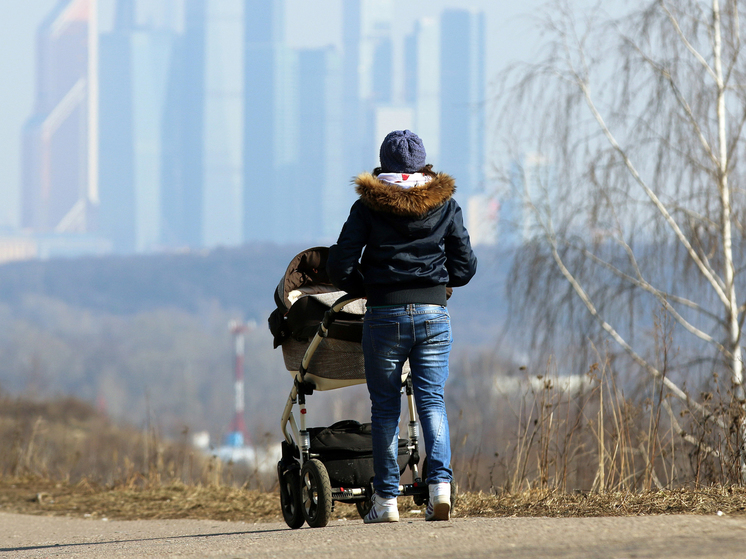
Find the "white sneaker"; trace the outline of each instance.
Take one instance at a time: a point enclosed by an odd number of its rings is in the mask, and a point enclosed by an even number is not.
[[[364,523],[399,522],[399,514],[397,504],[397,498],[383,498],[376,494],[371,497],[372,506],[369,512],[364,519]]]
[[[430,521],[434,521],[449,520],[451,504],[450,499],[451,488],[450,483],[429,484],[429,501],[426,509],[425,520]]]

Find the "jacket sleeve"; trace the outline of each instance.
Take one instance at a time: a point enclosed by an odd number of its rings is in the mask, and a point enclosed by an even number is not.
[[[363,249],[367,243],[370,229],[370,222],[362,202],[357,201],[352,207],[348,218],[342,229],[336,244],[330,246],[327,263],[327,272],[332,283],[338,288],[352,295],[365,296],[364,281],[363,276],[359,269],[359,262]]]
[[[454,200],[450,201],[455,205],[454,215],[449,233],[445,238],[446,266],[449,276],[448,286],[453,287],[458,287],[466,285],[476,273],[477,267],[477,259],[471,247],[468,233],[463,223],[462,211],[459,205]]]

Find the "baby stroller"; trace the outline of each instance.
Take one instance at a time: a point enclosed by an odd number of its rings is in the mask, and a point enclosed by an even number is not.
[[[371,506],[373,467],[371,426],[351,420],[341,421],[327,427],[307,427],[306,398],[314,392],[337,389],[365,383],[364,363],[362,349],[362,325],[365,308],[363,300],[339,291],[330,283],[325,270],[328,253],[327,247],[316,247],[304,251],[293,258],[275,292],[276,310],[268,317],[276,348],[281,346],[286,367],[293,377],[293,385],[282,415],[282,457],[277,467],[283,518],[290,528],[300,528],[306,521],[310,527],[323,527],[328,524],[335,502],[355,503],[360,516],[364,518]],[[408,466],[412,475],[412,483],[400,485],[400,494],[412,496],[418,506],[428,502],[428,489],[425,474],[419,472],[418,427],[415,417],[415,405],[409,367],[405,365],[402,377],[402,387],[407,396],[409,412],[408,439],[399,439],[398,461],[401,475]]]

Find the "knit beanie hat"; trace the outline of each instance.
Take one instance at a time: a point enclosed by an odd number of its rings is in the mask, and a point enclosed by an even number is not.
[[[408,130],[398,130],[389,133],[382,142],[379,155],[381,167],[383,171],[398,173],[415,173],[425,166],[426,162],[426,151],[420,138],[415,134]]]

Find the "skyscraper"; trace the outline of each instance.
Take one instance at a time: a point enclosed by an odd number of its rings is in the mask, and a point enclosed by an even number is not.
[[[393,51],[391,31],[393,12],[393,0],[360,0],[358,11],[360,35],[359,56],[360,97],[368,101],[372,100],[381,103],[391,103],[393,94],[392,76],[393,72]]]
[[[378,149],[382,140],[381,131],[382,127],[405,128],[395,117],[402,112],[398,110],[391,110],[395,100],[393,80],[394,70],[392,29],[393,5],[392,0],[362,0],[360,27],[361,31],[360,54],[360,97],[365,112],[364,127],[361,131],[363,142],[362,149],[363,153],[362,168],[370,170],[378,165]]]
[[[133,107],[132,115],[133,135],[135,208],[136,218],[136,250],[141,251],[153,250],[162,244],[162,183],[165,140],[162,126],[168,91],[169,71],[174,50],[175,32],[167,27],[156,27],[142,26],[132,34],[132,85]]]
[[[118,0],[113,32],[102,36],[101,71],[105,79],[102,84],[101,107],[103,128],[100,139],[101,163],[100,167],[102,232],[110,238],[119,252],[151,250],[163,244],[162,182],[165,175],[164,163],[168,160],[164,155],[169,140],[163,127],[179,26],[177,18],[166,18],[171,0],[143,5],[148,10],[137,10],[143,4],[133,0]]]
[[[342,156],[342,164],[345,178],[349,179],[359,173],[363,166],[363,139],[364,125],[362,107],[360,95],[361,87],[361,68],[360,58],[361,36],[361,0],[343,0],[343,19],[342,38],[343,42],[342,103],[343,110],[342,119],[342,126],[345,133],[345,139]]]
[[[330,240],[335,239],[345,220],[355,193],[350,185],[344,158],[349,136],[342,125],[346,120],[343,111],[343,88],[342,57],[335,47],[301,50],[298,54],[298,168],[295,192],[289,196],[286,205],[288,212],[288,228],[292,241],[316,242],[320,239]]]
[[[233,245],[240,243],[243,237],[243,225],[244,89],[244,0],[185,0],[183,32],[178,39],[173,55],[163,125],[163,135],[166,140],[163,147],[162,204],[162,243],[171,246],[200,246]]]
[[[244,92],[245,106],[244,117],[243,174],[244,178],[243,217],[244,240],[276,240],[282,236],[282,205],[284,196],[281,173],[281,159],[285,161],[291,156],[282,151],[295,149],[291,143],[282,144],[279,123],[282,118],[283,93],[292,70],[292,61],[283,44],[284,8],[282,1],[246,0],[244,16],[245,25],[244,54]]]
[[[440,168],[440,71],[440,39],[439,22],[432,18],[424,18],[417,22],[413,33],[407,36],[405,41],[404,90],[405,102],[414,108],[414,130],[422,139],[427,151],[428,159],[436,168]]]
[[[288,214],[288,225],[292,230],[291,236],[299,241],[313,241],[321,235],[323,193],[326,168],[325,151],[327,138],[326,121],[327,68],[331,52],[326,49],[308,49],[299,52],[298,65],[298,89],[303,94],[298,96],[299,104],[299,187],[293,195],[289,197],[285,204]]]
[[[459,9],[444,10],[441,17],[440,44],[441,75],[440,83],[440,167],[455,177],[459,190],[457,196],[465,201],[470,196],[479,192],[483,185],[484,176],[485,108],[485,22],[484,13]]]
[[[167,246],[183,246],[198,247],[203,245],[204,203],[204,153],[203,146],[205,111],[205,66],[206,0],[185,0],[183,32],[177,37],[168,75],[168,84],[162,126],[163,130],[161,196],[161,243]]]
[[[96,229],[95,211],[99,202],[98,181],[98,62],[97,7],[96,0],[69,0],[59,2],[37,31],[37,74],[34,113],[25,125],[24,132],[22,225],[38,232],[88,232]]]
[[[101,173],[104,191],[102,212],[108,216],[106,231],[115,240],[119,251],[146,251],[162,247],[194,247],[239,244],[242,239],[242,224],[244,69],[243,54],[244,0],[158,0],[118,0],[114,32],[102,37],[103,52],[102,69],[107,77],[102,103],[106,124],[101,143],[104,156]]]
[[[203,244],[209,246],[239,244],[243,238],[242,224],[243,220],[242,209],[244,174],[244,63],[244,0],[207,0],[205,17],[204,64],[203,185]]]
[[[372,67],[371,69],[372,79],[370,96],[370,100],[375,103],[382,104],[392,103],[394,99],[393,72],[394,61],[393,60],[393,40],[389,33],[384,32],[381,37],[376,37],[373,47]]]
[[[132,113],[133,109],[131,64],[131,35],[135,25],[135,0],[119,0],[116,8],[113,31],[100,36],[100,110],[102,115],[99,134],[99,171],[100,207],[99,217],[101,234],[110,239],[115,251],[125,253],[134,251],[136,243],[135,222],[134,159]]]

